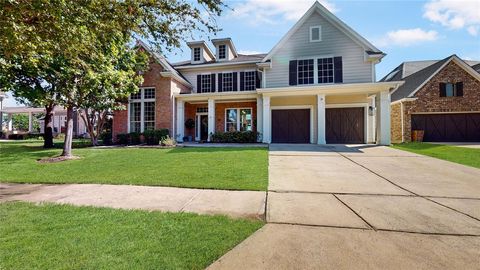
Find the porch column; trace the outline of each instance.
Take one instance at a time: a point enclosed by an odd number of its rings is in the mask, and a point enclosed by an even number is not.
[[[326,137],[325,132],[326,134],[325,121],[326,123],[325,116],[325,109],[326,111],[325,104],[325,94],[318,94],[317,97],[317,144],[326,144]]]
[[[262,133],[263,133],[263,101],[261,97],[257,97],[257,118],[256,129],[258,133]],[[261,134],[260,135],[257,141],[261,142],[262,140]]]
[[[13,129],[13,118],[11,113],[10,113],[8,114],[7,115],[7,131],[12,131]]]
[[[263,138],[262,142],[265,143],[271,143],[271,121],[270,102],[270,97],[268,96],[263,96],[263,134],[262,138]]]
[[[211,136],[214,132],[215,134],[215,100],[213,99],[208,99],[208,139],[209,143],[211,140]]]
[[[28,131],[30,134],[33,130],[33,117],[32,112],[29,112],[28,114],[28,118],[29,124]]]
[[[377,118],[378,118],[377,122],[379,126],[377,129],[378,134],[377,138],[377,143],[383,145],[390,145],[391,143],[390,124],[391,126],[390,119],[390,95],[389,90],[380,92],[378,96],[378,101],[379,105],[377,109]]]
[[[183,142],[184,132],[184,114],[185,116],[184,109],[184,103],[186,103],[182,100],[178,100],[177,98],[177,120],[176,127],[177,129],[176,134],[177,140]]]

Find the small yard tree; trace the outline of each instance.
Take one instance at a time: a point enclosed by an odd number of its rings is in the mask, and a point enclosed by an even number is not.
[[[76,107],[80,109],[81,117],[85,123],[93,145],[98,145],[98,138],[104,128],[109,113],[114,110],[124,109],[124,105],[121,101],[126,100],[130,94],[138,91],[138,86],[142,83],[143,79],[140,71],[144,71],[147,65],[148,57],[143,51],[130,47],[118,49],[109,48],[105,53],[105,57],[93,65],[97,71],[87,74],[85,81],[86,83],[79,88],[78,95],[75,99],[77,102]],[[125,44],[118,44],[118,47],[129,46]]]

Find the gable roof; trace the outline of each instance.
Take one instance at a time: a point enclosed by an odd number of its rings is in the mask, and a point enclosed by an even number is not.
[[[166,58],[150,49],[149,46],[140,40],[137,40],[137,46],[139,46],[143,48],[156,60],[158,64],[160,64],[166,73],[169,74],[173,77],[178,81],[186,86],[191,87],[193,86],[185,79],[182,74],[177,71],[173,66]],[[160,72],[164,74],[166,74],[164,72]]]
[[[382,58],[385,54],[378,49],[368,41],[342,21],[317,1],[310,7],[310,8],[284,36],[272,49],[263,59],[262,62],[264,62],[271,59],[271,58],[284,44],[305,22],[314,12],[317,12],[333,25],[343,32],[355,42],[365,49],[366,53],[370,55],[380,55]]]
[[[448,57],[438,61],[424,61],[404,62],[383,78],[379,82],[398,81],[402,80],[406,82],[396,90],[391,96],[391,102],[396,101],[404,98],[413,97],[417,91],[423,87],[426,83],[449,63],[453,61],[456,63],[466,71],[479,80],[480,80],[480,75],[470,64],[478,63],[475,61],[468,61],[468,63],[464,61],[454,54]]]

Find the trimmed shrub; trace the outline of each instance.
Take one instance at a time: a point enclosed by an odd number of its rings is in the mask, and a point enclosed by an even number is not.
[[[216,143],[256,143],[257,141],[258,136],[258,132],[250,131],[237,131],[233,132],[217,132],[212,135],[212,141]]]
[[[141,143],[141,133],[137,132],[130,132],[128,135],[128,144],[131,145],[137,145]]]
[[[166,138],[169,134],[169,130],[167,129],[160,129],[156,130],[148,130],[143,133],[145,139],[145,143],[148,145],[159,145],[162,140]]]
[[[101,138],[103,144],[106,145],[111,145],[112,143],[112,133],[110,132],[102,132],[99,137],[100,137],[100,140]]]
[[[121,134],[117,134],[117,138],[116,143],[118,143],[116,144],[127,145],[129,141],[128,137],[129,138],[128,134],[124,133],[119,133]]]

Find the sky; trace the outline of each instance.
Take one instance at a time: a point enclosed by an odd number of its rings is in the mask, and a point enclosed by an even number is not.
[[[456,54],[464,60],[480,60],[480,0],[428,0],[424,1],[414,0],[398,1],[378,0],[374,1],[334,0],[319,0],[322,4],[348,25],[372,43],[378,48],[387,54],[376,67],[377,81],[404,61],[442,59],[452,54]],[[216,21],[218,26],[222,29],[216,36],[194,33],[194,38],[207,40],[215,38],[231,37],[239,53],[268,53],[284,35],[308,9],[313,4],[315,0],[238,0],[226,2],[229,7]],[[171,62],[175,62],[189,59],[190,53],[188,47],[184,46],[166,55]],[[14,106],[15,102],[10,98],[4,106]]]

